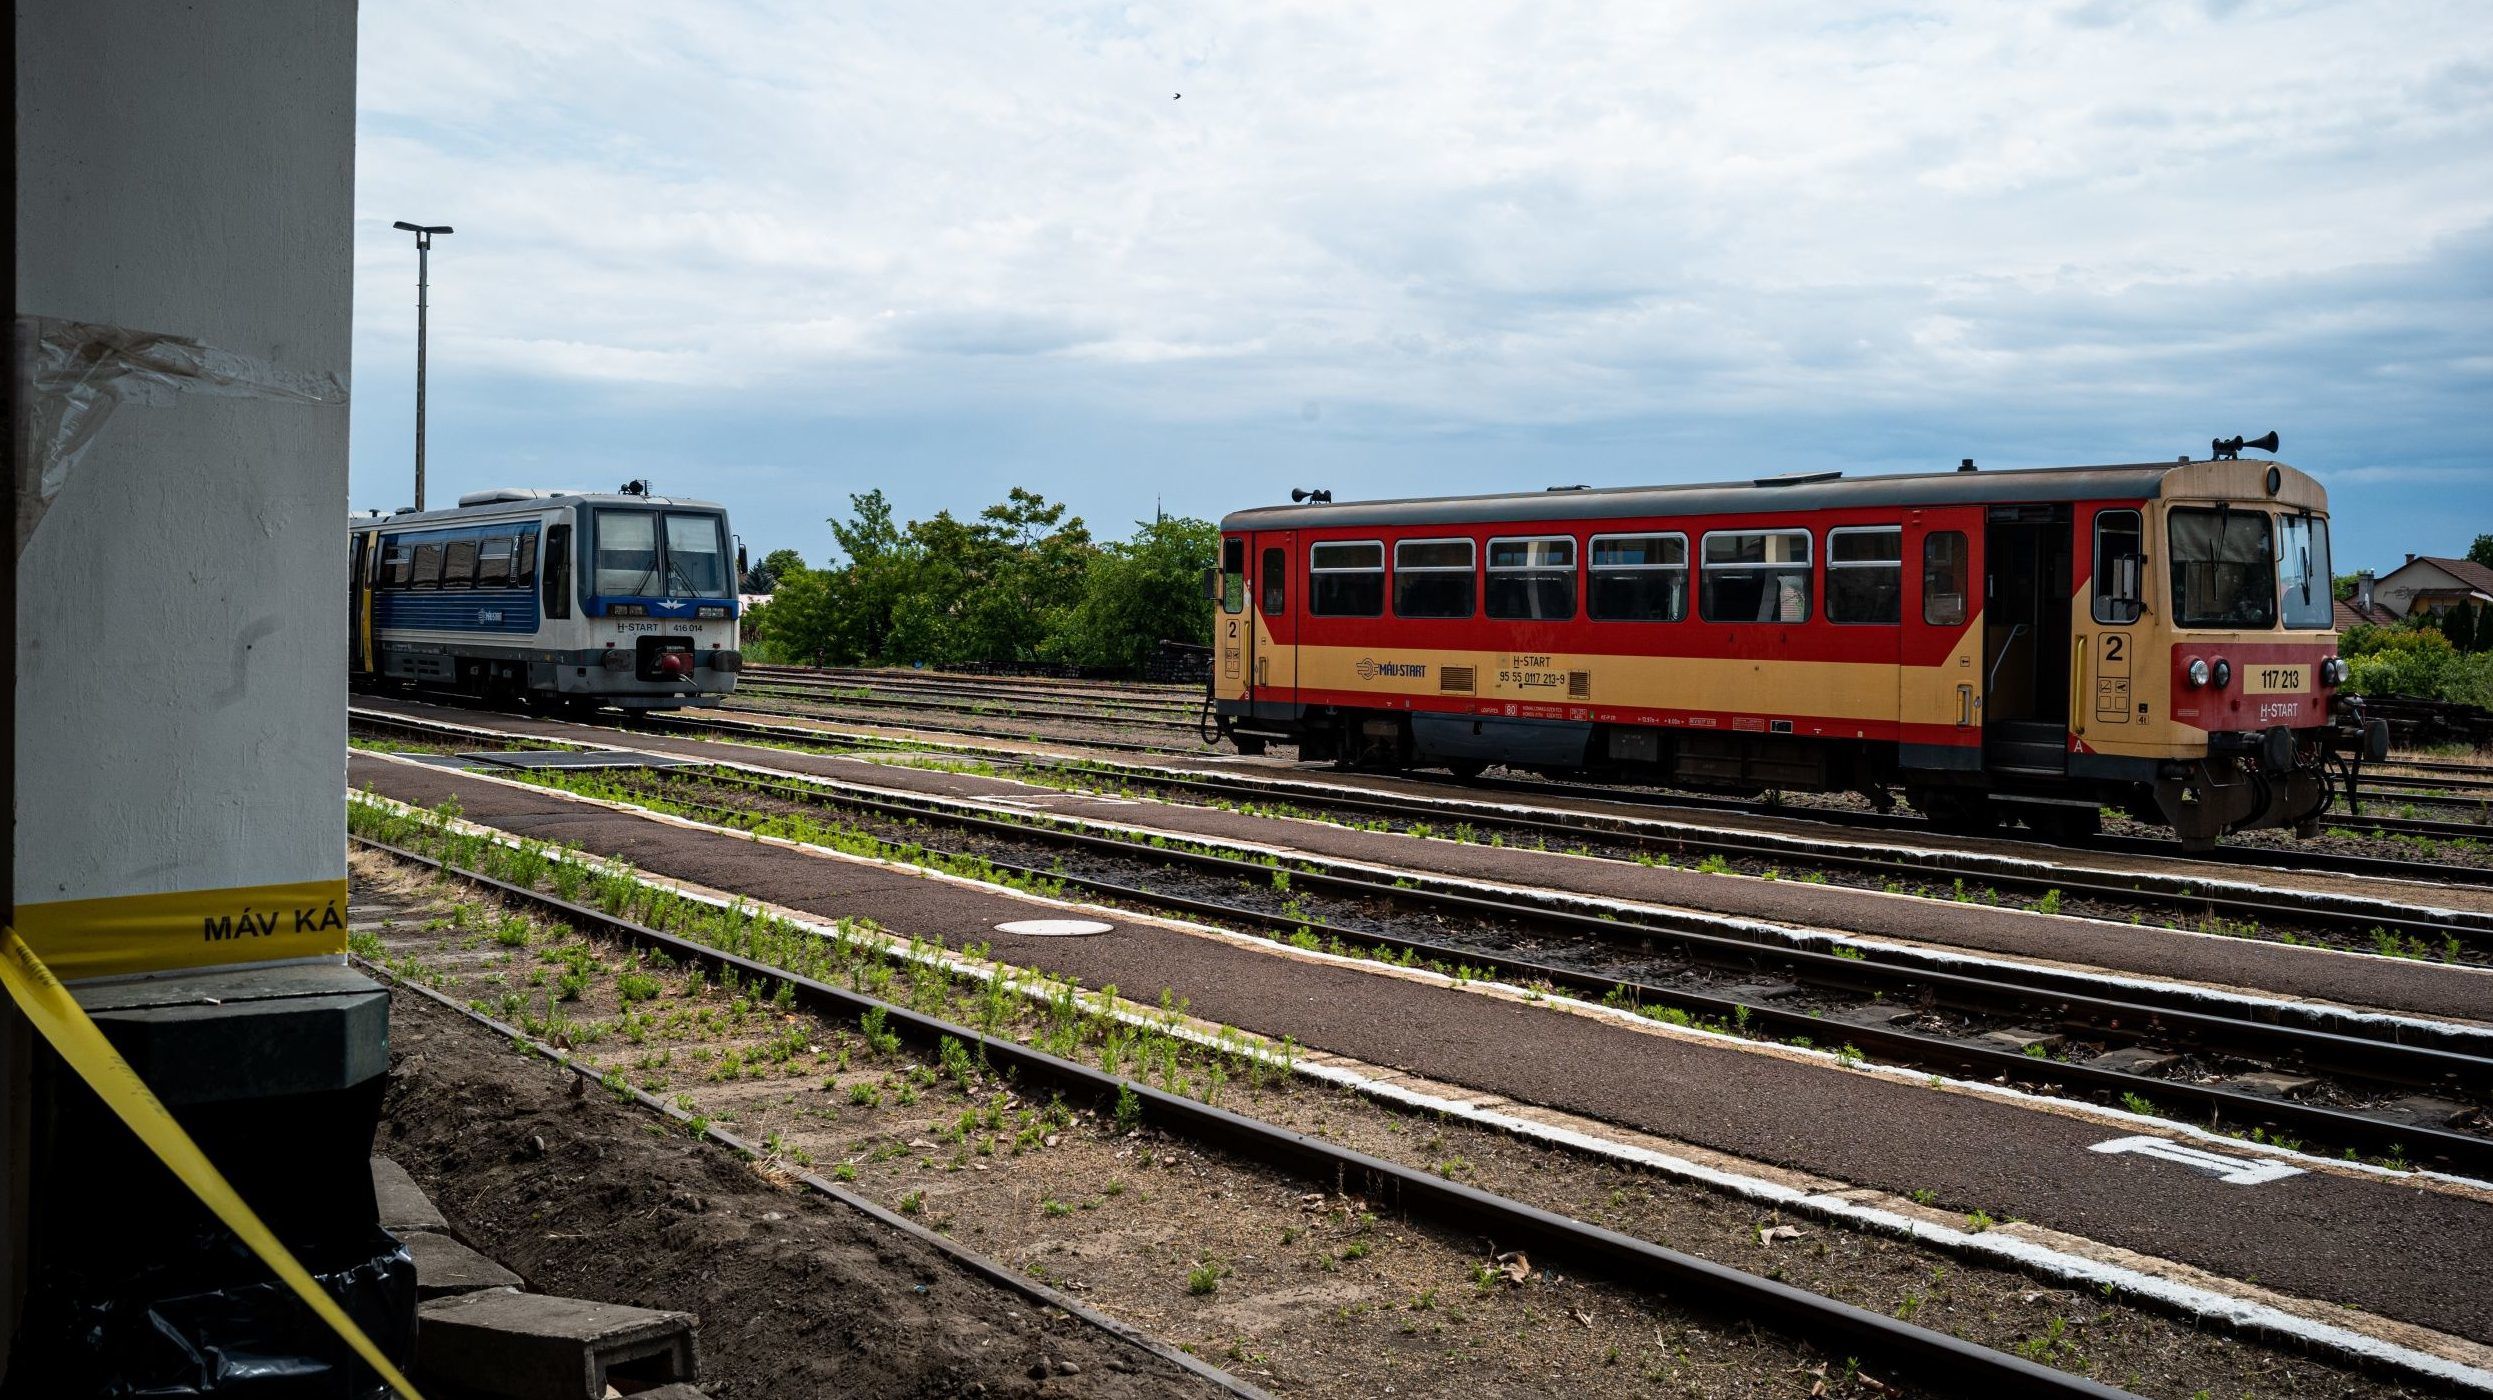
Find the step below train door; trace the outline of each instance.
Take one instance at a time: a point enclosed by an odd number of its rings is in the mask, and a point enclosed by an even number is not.
[[[1983,726],[1985,768],[2006,778],[2060,778],[2066,776],[2070,733],[2072,546],[2071,512],[2066,505],[1992,506],[1986,531],[1985,566]]]
[[[1259,532],[1254,538],[1254,619],[1257,643],[1254,658],[1254,681],[1258,702],[1287,703],[1297,700],[1297,588],[1295,584],[1296,535],[1294,531]]]

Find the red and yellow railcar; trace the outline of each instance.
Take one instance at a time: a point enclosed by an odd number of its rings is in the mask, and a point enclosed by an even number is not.
[[[1212,689],[1221,726],[1244,751],[1294,741],[1303,759],[1476,773],[1491,763],[1731,792],[1857,790],[1885,803],[1892,788],[1944,824],[1980,829],[2012,815],[2057,834],[2092,830],[2103,804],[2168,823],[2194,847],[2234,830],[2314,824],[2330,802],[2334,757],[2384,738],[2338,697],[2325,492],[2309,475],[2269,460],[2171,463],[1848,478],[1831,471],[1724,484],[1301,505],[1240,511],[1223,520]]]

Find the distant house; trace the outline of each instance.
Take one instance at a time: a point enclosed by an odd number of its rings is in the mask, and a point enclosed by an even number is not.
[[[2333,626],[2342,633],[2356,626],[2380,626],[2396,620],[2394,615],[2388,613],[2375,602],[2368,606],[2358,600],[2337,600],[2334,604]]]
[[[2408,555],[2406,563],[2373,581],[2358,575],[2358,602],[2368,601],[2372,608],[2393,617],[2404,617],[2418,610],[2436,614],[2461,604],[2479,605],[2493,604],[2493,569],[2468,559]]]

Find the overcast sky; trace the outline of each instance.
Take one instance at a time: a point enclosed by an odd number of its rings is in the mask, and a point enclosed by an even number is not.
[[[1859,472],[2204,457],[2211,435],[2282,431],[2282,453],[2331,488],[2344,568],[2463,548],[2493,517],[2493,15],[2474,3],[1785,4],[1027,5],[363,0],[360,91],[354,504],[389,508],[410,499],[414,253],[395,218],[457,226],[435,249],[429,466],[435,503],[484,485],[612,486],[632,477],[727,503],[749,545],[823,555],[848,493],[883,487],[905,516],[974,512],[1018,484],[1067,501],[1107,536],[1154,509],[1212,517],[1310,485],[1358,496],[1720,479],[1807,468]]]

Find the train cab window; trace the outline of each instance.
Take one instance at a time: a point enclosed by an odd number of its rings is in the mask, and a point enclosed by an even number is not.
[[[526,588],[534,585],[535,579],[537,536],[533,530],[518,536],[514,541],[508,583],[514,588]]]
[[[723,599],[732,595],[731,576],[721,517],[714,515],[669,513],[665,517],[665,590],[668,595]]]
[[[596,530],[594,572],[591,593],[596,596],[644,596],[661,588],[656,517],[649,512],[602,510],[595,514]]]
[[[541,582],[541,609],[546,619],[566,619],[572,616],[571,600],[572,592],[572,527],[567,522],[551,526],[547,529]]]
[[[470,588],[474,585],[479,548],[479,540],[450,541],[445,550],[440,585],[445,590]]]
[[[1602,621],[1680,621],[1686,616],[1688,597],[1687,539],[1683,534],[1654,534],[1646,535],[1595,535],[1588,544],[1587,617]]]
[[[1447,619],[1469,618],[1474,614],[1476,601],[1475,544],[1470,539],[1406,540],[1396,543],[1393,588],[1395,616],[1406,618]]]
[[[2276,572],[2269,515],[2259,510],[2174,509],[2169,518],[2171,601],[2175,626],[2266,630],[2276,622]]]
[[[2286,628],[2327,630],[2334,626],[2332,580],[2327,520],[2312,515],[2291,515],[2278,519],[2280,592]]]
[[[403,543],[392,541],[385,544],[379,586],[384,590],[394,591],[407,588],[411,569],[411,549]]]
[[[1826,593],[1828,620],[1840,624],[1899,624],[1901,619],[1902,537],[1901,527],[1880,526],[1872,527],[1838,527],[1828,530]]]
[[[1806,529],[1709,533],[1704,536],[1699,606],[1705,622],[1806,623],[1811,613],[1811,536]]]
[[[1226,539],[1223,548],[1221,606],[1224,612],[1234,614],[1243,611],[1245,604],[1245,576],[1246,542],[1241,539]]]
[[[1960,627],[1968,618],[1968,595],[1971,582],[1969,539],[1964,531],[1935,531],[1925,535],[1922,592],[1924,622],[1931,626]]]
[[[1286,609],[1286,552],[1278,547],[1262,550],[1259,586],[1261,610],[1267,616],[1278,616]]]
[[[419,590],[436,589],[440,584],[444,547],[439,541],[415,544],[406,587]]]
[[[480,588],[498,588],[507,586],[510,581],[514,540],[506,535],[483,539],[476,545],[475,572],[475,585]]]
[[[2137,621],[2143,611],[2143,600],[2137,596],[2143,573],[2143,534],[2140,511],[2132,510],[2103,510],[2095,516],[2092,576],[2092,619],[2101,624],[2126,625]]]
[[[1496,619],[1569,620],[1575,615],[1576,587],[1576,544],[1571,537],[1491,539],[1488,545],[1485,614]]]
[[[1378,541],[1315,543],[1310,550],[1310,588],[1308,613],[1318,616],[1373,617],[1382,615],[1384,598],[1384,546]]]

